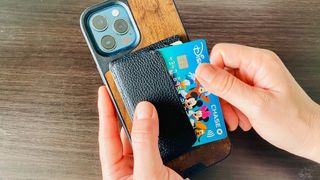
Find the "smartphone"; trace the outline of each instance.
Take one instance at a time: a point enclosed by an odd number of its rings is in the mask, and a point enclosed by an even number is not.
[[[129,53],[150,45],[159,41],[175,35],[179,35],[183,41],[188,41],[188,37],[173,0],[109,0],[92,6],[86,9],[82,14],[80,20],[81,28],[103,82],[112,96],[112,100],[115,106],[121,123],[129,138],[132,126],[132,121],[126,109],[123,101],[119,93],[109,69],[109,63]],[[228,138],[226,139],[205,145],[194,149],[182,157],[180,157],[167,164],[181,174],[185,174],[199,168],[206,167],[225,158],[230,153],[230,142]]]

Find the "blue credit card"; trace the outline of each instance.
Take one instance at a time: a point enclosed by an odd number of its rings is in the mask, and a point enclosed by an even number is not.
[[[199,64],[204,63],[210,63],[208,52],[205,40],[197,40],[186,44],[177,43],[173,46],[165,48],[159,50],[165,61],[169,73],[173,79],[181,101],[184,107],[196,134],[197,140],[193,146],[197,146],[227,138],[227,132],[220,104],[218,97],[208,92],[199,82],[195,77],[195,72]]]

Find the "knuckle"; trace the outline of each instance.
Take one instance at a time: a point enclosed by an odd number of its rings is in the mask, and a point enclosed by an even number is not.
[[[278,55],[274,52],[270,50],[266,49],[262,49],[261,52],[262,50],[261,56],[262,54],[262,59],[265,60],[266,60],[277,61],[275,62],[279,61],[279,59]]]
[[[227,45],[226,43],[219,43],[215,45],[214,45],[212,50],[218,50],[223,49],[223,47]]]
[[[267,49],[263,49],[264,53],[270,57],[274,57],[277,55],[272,51]]]
[[[217,90],[219,94],[223,96],[224,95],[228,94],[233,87],[234,87],[235,83],[235,78],[231,75],[226,75],[225,77],[221,79],[220,86],[216,86],[218,87]],[[211,82],[212,85],[215,82]]]
[[[151,139],[152,135],[152,131],[150,130],[140,130],[135,129],[134,131],[133,129],[131,135],[132,139],[132,143],[137,144],[142,144],[147,142]]]

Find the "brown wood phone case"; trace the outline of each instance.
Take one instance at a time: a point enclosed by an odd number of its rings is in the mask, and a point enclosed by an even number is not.
[[[174,35],[179,35],[183,41],[187,41],[188,38],[175,6],[173,0],[148,0],[147,2],[144,0],[129,0],[128,3],[140,32],[141,40],[138,46],[135,50],[137,50]],[[177,172],[186,176],[190,172],[197,169],[209,166],[225,158],[230,153],[230,142],[228,138],[195,148],[193,150],[177,158],[167,164],[170,167],[177,171]],[[109,70],[105,75],[108,84],[122,117],[129,132],[131,132],[132,125],[132,121],[126,109],[123,101],[117,88],[111,73]]]

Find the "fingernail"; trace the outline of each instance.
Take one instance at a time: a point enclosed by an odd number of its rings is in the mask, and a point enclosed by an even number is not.
[[[200,64],[197,69],[196,72],[196,77],[197,77],[202,80],[206,82],[211,82],[214,77],[214,74],[213,74],[215,70],[210,64]]]
[[[148,119],[153,117],[153,107],[150,103],[146,102],[142,102],[138,104],[136,108],[136,118],[139,119]]]

